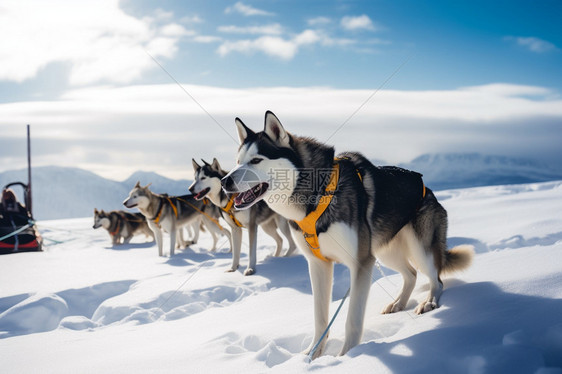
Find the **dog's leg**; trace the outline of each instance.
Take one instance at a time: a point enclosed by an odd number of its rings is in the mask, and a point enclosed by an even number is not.
[[[232,229],[231,246],[233,254],[231,268],[227,271],[230,272],[236,271],[239,266],[240,254],[241,250],[242,234],[242,229],[238,227],[233,227]]]
[[[439,278],[437,269],[436,269],[431,257],[426,255],[426,260],[423,264],[416,261],[419,267],[420,272],[427,276],[429,281],[430,286],[430,290],[427,298],[418,305],[415,310],[415,314],[420,314],[425,313],[438,308],[439,299],[443,290],[443,285]]]
[[[154,239],[156,240],[158,251],[159,256],[163,256],[163,241],[162,230],[155,224],[151,221],[149,219],[148,224],[149,228],[150,228],[154,235]]]
[[[231,231],[225,228],[221,231],[220,232],[219,237],[220,239],[220,234],[225,234],[223,235],[227,236],[228,240],[230,244],[230,245],[229,249],[227,253],[232,253],[232,236]],[[221,230],[219,229],[217,228],[217,230]]]
[[[257,224],[250,224],[248,229],[249,239],[249,260],[248,265],[245,271],[244,270],[244,275],[251,275],[255,274],[256,270],[257,254],[257,231],[258,227]]]
[[[308,355],[324,332],[328,324],[329,318],[329,307],[331,300],[333,276],[333,263],[314,258],[308,258],[308,264],[311,284],[314,302],[314,314],[315,328],[313,340],[310,345],[303,353]],[[312,359],[319,357],[322,353],[328,338],[327,334],[318,347]]]
[[[174,256],[175,252],[176,239],[177,231],[176,225],[173,222],[169,231],[170,235],[170,252],[169,256],[171,257]]]
[[[196,219],[192,225],[191,226],[193,230],[193,234],[192,239],[188,242],[189,244],[188,245],[196,244],[198,242],[200,231],[201,219]]]
[[[261,224],[260,226],[266,234],[270,236],[275,240],[276,244],[276,250],[274,254],[275,257],[279,257],[281,254],[283,241],[280,235],[278,234],[276,221],[274,219],[270,219],[270,220],[266,222]]]
[[[350,269],[351,283],[351,291],[349,295],[349,309],[347,313],[347,320],[345,324],[345,340],[339,356],[346,354],[349,350],[357,345],[361,341],[361,337],[363,333],[363,322],[365,319],[365,311],[367,304],[367,298],[371,284],[371,275],[375,258],[370,258],[362,261],[361,266],[358,266],[354,269]]]
[[[277,219],[277,224],[280,230],[283,235],[287,239],[289,246],[289,247],[285,255],[285,257],[291,256],[295,250],[296,249],[296,245],[294,240],[293,239],[290,228],[288,222],[285,218],[279,217],[278,221]]]
[[[389,248],[383,251],[377,252],[377,256],[384,265],[400,273],[403,278],[403,285],[400,293],[396,299],[382,310],[383,314],[395,313],[404,310],[407,304],[416,283],[417,272],[410,264],[403,252],[404,248],[392,247],[394,248]]]

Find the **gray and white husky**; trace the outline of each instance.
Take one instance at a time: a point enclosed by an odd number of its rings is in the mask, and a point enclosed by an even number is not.
[[[158,248],[159,256],[163,256],[163,231],[169,233],[170,237],[170,256],[173,256],[177,241],[180,247],[185,247],[196,242],[199,230],[195,230],[196,237],[190,242],[183,242],[182,229],[192,224],[198,227],[201,221],[204,223],[206,228],[215,233],[213,237],[214,242],[213,249],[216,244],[216,238],[222,234],[230,238],[230,232],[220,226],[216,220],[219,214],[217,209],[211,204],[206,204],[202,201],[195,200],[192,195],[176,196],[172,196],[156,194],[149,190],[149,185],[142,187],[138,181],[130,192],[128,198],[122,203],[128,208],[138,208],[141,213],[146,217],[148,225],[154,233]]]
[[[93,228],[96,229],[102,227],[108,231],[113,245],[122,244],[128,244],[134,235],[144,234],[146,237],[150,237],[154,239],[154,234],[149,228],[145,217],[139,213],[131,213],[124,211],[117,211],[117,210],[106,212],[103,210],[99,211],[95,208],[94,213],[94,223]]]
[[[376,258],[403,276],[403,287],[397,299],[383,309],[382,313],[395,313],[405,308],[415,285],[418,270],[429,278],[429,295],[414,310],[419,314],[436,309],[443,287],[440,274],[468,267],[473,256],[473,247],[461,246],[446,250],[447,214],[430,189],[425,187],[420,174],[395,167],[377,167],[359,153],[343,153],[335,160],[334,148],[311,139],[293,135],[286,131],[276,116],[268,111],[265,116],[265,126],[262,132],[255,133],[239,119],[235,120],[240,142],[237,158],[238,165],[221,181],[226,193],[236,193],[235,206],[241,210],[264,200],[271,209],[290,220],[293,236],[308,261],[314,304],[315,331],[313,340],[306,353],[310,352],[327,327],[333,279],[333,262],[343,263],[349,268],[351,277],[350,302],[346,324],[345,340],[340,354],[344,354],[359,343],[362,335],[366,304],[371,282],[372,268]],[[326,338],[315,352],[313,359],[320,355],[326,343]],[[317,220],[311,225],[309,219],[316,215]],[[321,205],[325,211],[317,213]],[[318,246],[312,246],[314,237]]]
[[[242,211],[233,209],[232,197],[225,194],[221,187],[221,180],[227,173],[221,167],[216,157],[211,164],[203,161],[203,166],[192,160],[195,175],[195,179],[189,189],[196,199],[207,198],[220,209],[221,217],[231,226],[233,259],[230,271],[234,271],[238,268],[241,250],[242,228],[247,228],[249,235],[249,262],[244,274],[248,275],[255,274],[256,268],[257,232],[258,226],[262,228],[264,232],[273,238],[277,244],[275,256],[279,256],[282,250],[283,240],[277,232],[278,227],[286,238],[289,244],[287,255],[291,255],[296,247],[291,235],[287,220],[273,212],[264,202],[259,202],[250,209]]]

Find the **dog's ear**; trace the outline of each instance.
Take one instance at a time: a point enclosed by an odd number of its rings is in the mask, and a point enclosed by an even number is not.
[[[192,158],[192,163],[194,171],[197,172],[200,170],[201,166]]]
[[[282,146],[289,147],[289,135],[286,131],[281,124],[279,120],[271,111],[267,111],[265,115],[264,131],[273,141]]]
[[[221,167],[217,159],[215,158],[213,158],[213,161],[211,165],[212,169],[216,171],[220,171],[221,169]]]
[[[135,184],[134,188],[141,188],[140,181],[137,181],[136,186]]]
[[[244,143],[245,139],[251,135],[255,134],[252,130],[247,127],[239,118],[235,118],[235,123],[237,127],[238,136],[239,138],[240,144]]]
[[[145,190],[149,188],[150,187],[152,183],[148,183],[145,187],[142,188],[145,189]]]
[[[204,165],[211,167],[210,166],[212,165],[210,164],[206,161],[203,159],[200,160],[204,163]]]
[[[97,208],[96,207],[94,210],[94,214],[96,214],[97,216],[98,212]]]

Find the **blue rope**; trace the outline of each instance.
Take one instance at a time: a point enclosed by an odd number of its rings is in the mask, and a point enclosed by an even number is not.
[[[25,230],[33,225],[33,221],[30,220],[28,224],[11,233],[0,238],[0,241],[2,241],[6,239],[16,235]]]
[[[327,327],[315,345],[310,352],[308,356],[310,361],[312,358],[317,350],[320,344],[326,336],[334,321],[341,309],[344,303],[350,292],[350,288],[349,288],[344,296],[341,301],[337,309],[329,323]]]

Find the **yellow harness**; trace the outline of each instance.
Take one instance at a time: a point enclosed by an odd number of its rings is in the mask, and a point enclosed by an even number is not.
[[[323,256],[321,252],[316,229],[316,223],[319,217],[322,215],[329,205],[335,193],[339,178],[339,164],[336,159],[330,178],[330,180],[325,190],[325,194],[321,197],[315,210],[311,212],[303,219],[299,221],[295,221],[302,231],[305,239],[312,253],[318,258],[324,261],[332,261]]]
[[[159,221],[160,221],[163,209],[163,204],[161,204],[158,212],[156,217],[152,220],[154,221],[156,225],[159,225]],[[177,208],[173,203],[169,197],[165,197],[168,201],[173,210],[176,217],[177,219],[178,215]]]
[[[330,262],[331,260],[322,255],[320,248],[316,227],[316,223],[320,216],[322,215],[329,205],[335,193],[339,179],[339,159],[336,157],[333,169],[331,174],[329,183],[326,188],[324,196],[322,196],[315,210],[311,212],[303,219],[295,222],[303,232],[304,238],[313,254],[318,258],[324,261]],[[426,188],[422,181],[423,190],[422,193],[422,198],[424,198],[426,194]],[[360,181],[362,182],[362,177],[359,171],[356,171]]]
[[[232,211],[233,206],[234,202],[235,195],[232,195],[225,208],[221,208],[225,213],[229,215],[229,216],[232,220],[238,227],[242,228],[243,226],[235,217]]]

